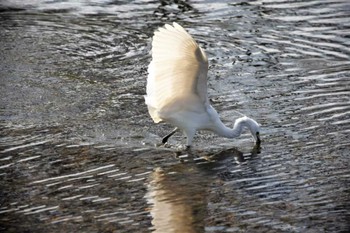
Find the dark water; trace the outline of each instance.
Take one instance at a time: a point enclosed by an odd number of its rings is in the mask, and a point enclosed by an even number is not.
[[[0,130],[0,232],[347,232],[350,227],[350,164],[349,159],[350,137],[350,2],[346,0],[284,1],[103,1],[6,1],[0,1],[0,81]],[[232,125],[238,110],[262,123],[262,147],[256,149],[248,133],[235,140],[220,138],[212,134],[202,133],[196,136],[193,150],[194,158],[188,157],[185,152],[177,155],[175,149],[154,146],[173,128],[167,125],[154,125],[149,116],[143,100],[151,38],[156,27],[172,21],[180,23],[190,32],[207,52],[210,64],[209,94],[213,105],[227,124]],[[173,145],[184,143],[184,138],[179,134],[170,141]]]

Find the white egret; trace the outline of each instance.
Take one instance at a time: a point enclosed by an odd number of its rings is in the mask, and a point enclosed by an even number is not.
[[[254,120],[246,116],[239,118],[235,121],[233,129],[228,128],[222,123],[216,110],[210,105],[207,93],[207,84],[208,60],[204,51],[184,28],[178,24],[174,22],[173,25],[166,24],[164,27],[160,27],[154,34],[152,44],[152,60],[149,65],[145,101],[148,107],[149,113],[155,123],[165,122],[177,127],[171,133],[163,138],[162,142],[166,143],[169,137],[178,131],[183,131],[187,139],[186,147],[189,147],[197,130],[209,130],[221,136],[229,138],[234,138],[240,136],[244,127],[248,128],[257,143],[261,143],[259,135],[260,129],[259,124]]]

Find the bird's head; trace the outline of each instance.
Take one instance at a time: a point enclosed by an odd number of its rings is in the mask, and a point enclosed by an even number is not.
[[[247,124],[250,131],[257,144],[260,144],[261,143],[260,134],[260,125],[253,119],[246,117],[246,124]]]

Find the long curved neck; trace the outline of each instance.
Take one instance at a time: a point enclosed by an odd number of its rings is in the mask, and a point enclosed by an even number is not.
[[[251,121],[251,119],[247,117],[243,117],[239,118],[235,121],[233,129],[227,127],[220,121],[217,122],[216,127],[214,131],[220,136],[231,138],[239,137],[241,134],[243,130],[243,127],[247,127],[250,131],[250,126],[249,121]]]

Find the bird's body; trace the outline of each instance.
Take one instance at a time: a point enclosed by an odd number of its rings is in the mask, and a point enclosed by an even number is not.
[[[150,114],[155,123],[166,122],[177,127],[171,134],[167,136],[165,141],[174,133],[179,130],[183,131],[187,138],[187,146],[191,146],[193,138],[197,130],[209,130],[214,132],[221,136],[233,138],[240,135],[243,126],[249,128],[256,140],[258,140],[259,126],[255,121],[247,117],[243,117],[236,120],[234,129],[229,129],[222,123],[216,110],[210,105],[207,93],[207,83],[208,61],[206,54],[198,45],[192,37],[177,23],[173,23],[173,26],[167,25],[163,28],[159,28],[154,35],[152,45],[152,60],[148,68],[148,75],[145,100]]]

